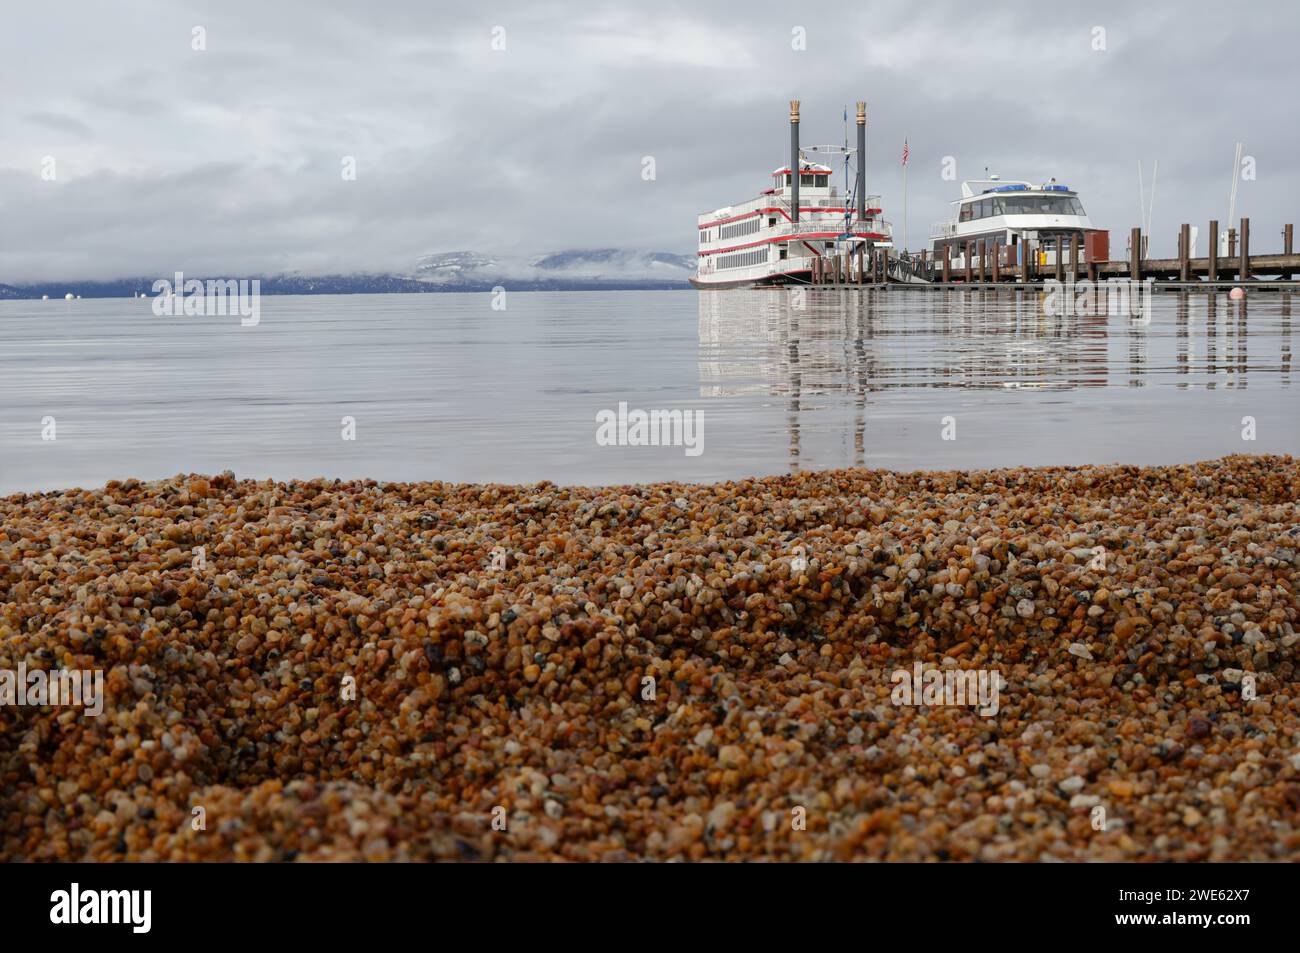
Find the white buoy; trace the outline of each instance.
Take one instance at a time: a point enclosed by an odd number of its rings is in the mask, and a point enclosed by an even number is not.
[[[70,292],[65,294],[65,300],[73,300],[75,296],[71,293]]]
[[[42,296],[42,300],[49,300],[49,296],[50,295],[46,294]]]

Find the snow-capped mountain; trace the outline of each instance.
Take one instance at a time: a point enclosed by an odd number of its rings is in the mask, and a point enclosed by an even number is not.
[[[470,251],[458,251],[421,256],[416,263],[414,277],[430,281],[445,283],[459,282],[489,275],[497,264],[495,259]]]
[[[621,278],[632,277],[645,278],[684,279],[696,270],[694,256],[660,252],[638,252],[619,249],[566,250],[536,258],[532,263],[533,267],[551,273],[561,273],[600,278]]]
[[[555,287],[574,285],[583,287],[602,286],[635,287],[684,285],[695,267],[694,256],[662,252],[646,252],[613,248],[567,250],[522,258],[506,256],[491,257],[472,251],[458,251],[425,255],[417,261],[414,277],[442,285],[477,285],[484,282],[507,283]]]
[[[695,271],[695,258],[691,255],[608,248],[568,250],[530,256],[491,256],[473,251],[452,251],[421,256],[409,272],[312,275],[285,272],[277,275],[186,275],[203,280],[209,277],[259,278],[261,294],[325,294],[465,292],[487,291],[499,285],[514,290],[666,290],[690,288],[686,278]],[[39,299],[44,294],[60,300],[68,292],[88,298],[132,297],[141,292],[149,294],[155,275],[99,281],[77,280],[23,284],[0,284],[0,299]]]

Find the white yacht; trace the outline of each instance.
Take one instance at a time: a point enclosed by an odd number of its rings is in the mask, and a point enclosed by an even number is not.
[[[697,288],[730,288],[777,284],[808,284],[814,259],[863,248],[864,256],[873,248],[891,246],[891,227],[882,217],[879,197],[865,195],[865,102],[857,105],[858,149],[822,146],[799,149],[799,103],[791,103],[791,162],[772,171],[773,185],[745,202],[712,210],[698,216],[698,269],[691,281]],[[831,152],[858,159],[855,177],[841,189],[833,184],[834,171],[830,166],[809,161],[803,152]]]
[[[993,176],[984,180],[970,180],[962,183],[962,197],[953,203],[954,213],[951,221],[938,224],[932,232],[933,250],[936,262],[943,257],[945,246],[951,246],[953,258],[960,261],[968,242],[974,243],[977,252],[981,243],[990,249],[995,245],[1016,247],[1029,239],[1046,264],[1055,264],[1058,248],[1064,262],[1069,252],[1069,237],[1078,237],[1080,261],[1083,257],[1083,235],[1095,230],[1075,191],[1053,180],[1037,186],[1025,181],[1006,181]],[[1018,247],[1014,254],[1019,259]]]

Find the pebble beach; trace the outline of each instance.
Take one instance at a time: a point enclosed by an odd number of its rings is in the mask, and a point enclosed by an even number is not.
[[[1275,861],[1300,859],[1300,693],[1296,686],[1300,568],[1300,461],[1282,456],[1237,456],[1177,467],[1100,466],[905,473],[854,468],[721,483],[590,487],[242,480],[229,473],[0,498],[0,668],[102,670],[107,699],[98,718],[74,706],[0,705],[0,859],[11,861],[639,860],[920,861]],[[1000,686],[995,715],[970,704],[897,704],[895,672],[984,671]]]

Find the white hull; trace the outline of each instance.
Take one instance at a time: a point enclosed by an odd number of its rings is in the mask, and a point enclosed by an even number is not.
[[[878,197],[867,197],[864,215],[851,206],[846,209],[847,198],[829,183],[830,168],[808,163],[802,167],[798,214],[792,208],[788,169],[776,169],[777,186],[746,202],[702,214],[698,220],[698,270],[690,282],[698,288],[734,288],[773,284],[808,284],[815,260],[845,253],[891,246],[891,228],[881,215]]]
[[[1036,187],[1026,182],[1007,182],[991,179],[963,182],[963,197],[955,202],[953,220],[937,225],[932,233],[933,251],[936,260],[947,252],[954,267],[964,267],[968,243],[972,250],[972,261],[979,261],[981,247],[1013,247],[1029,242],[1041,263],[1052,264],[1068,261],[1070,241],[1096,230],[1077,199],[1076,193],[1054,183]]]

